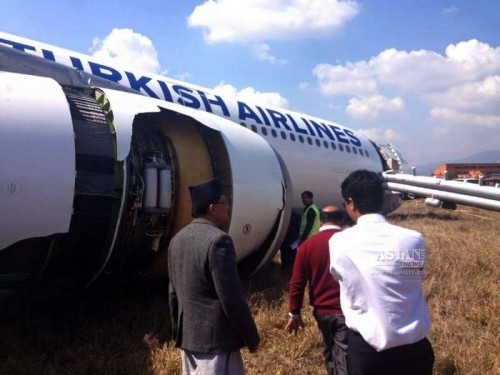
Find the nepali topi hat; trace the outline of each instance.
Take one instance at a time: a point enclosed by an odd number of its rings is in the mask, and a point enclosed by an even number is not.
[[[215,178],[210,180],[194,185],[189,186],[189,190],[191,198],[192,206],[199,206],[216,202],[218,201],[222,193],[219,178]]]

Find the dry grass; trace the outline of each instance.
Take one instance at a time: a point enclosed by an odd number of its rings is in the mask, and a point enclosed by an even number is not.
[[[169,344],[168,306],[164,290],[153,292],[150,284],[130,280],[110,287],[102,285],[86,294],[58,300],[12,302],[0,308],[0,374],[136,374],[171,375],[180,374],[181,366],[179,352]],[[436,354],[435,374],[500,374],[500,213],[462,207],[456,212],[429,209],[420,201],[410,201],[388,218],[391,222],[421,231],[425,236],[429,253],[428,274],[424,285],[433,324],[430,338]],[[255,279],[245,281],[244,286],[262,338],[260,351],[252,356],[244,349],[243,354],[248,375],[261,374],[324,374],[321,352],[322,344],[319,332],[308,308],[303,311],[307,327],[295,337],[282,332],[286,321],[289,276],[275,261]]]

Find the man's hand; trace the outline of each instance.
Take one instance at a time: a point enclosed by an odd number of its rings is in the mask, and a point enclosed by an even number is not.
[[[300,316],[296,318],[289,318],[287,325],[285,327],[285,332],[289,333],[289,334],[293,332],[296,335],[299,329],[300,328],[304,328],[304,323],[301,317]]]

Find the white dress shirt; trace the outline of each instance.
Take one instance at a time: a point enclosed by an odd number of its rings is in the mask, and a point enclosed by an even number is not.
[[[419,341],[427,336],[431,325],[422,286],[426,262],[426,254],[423,236],[418,232],[390,224],[380,214],[365,214],[358,218],[356,225],[335,235],[329,240],[330,262],[330,271],[340,285],[341,308],[345,316],[346,325],[351,329],[358,332],[370,345],[378,351]]]

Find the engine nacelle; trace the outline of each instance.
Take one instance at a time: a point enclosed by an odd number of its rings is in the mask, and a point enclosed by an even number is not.
[[[0,205],[9,215],[0,216],[0,289],[18,290],[32,286],[64,288],[71,291],[89,284],[105,270],[133,272],[142,271],[162,276],[167,272],[166,252],[170,238],[192,220],[188,186],[216,176],[221,179],[224,193],[232,202],[231,220],[227,230],[234,241],[240,268],[246,274],[254,273],[274,256],[286,232],[291,211],[290,199],[291,187],[286,168],[280,157],[266,141],[249,130],[214,115],[142,96],[112,90],[63,88],[51,79],[3,73],[0,88],[3,100],[0,104],[0,135],[4,146],[0,150],[0,171],[2,191]]]

